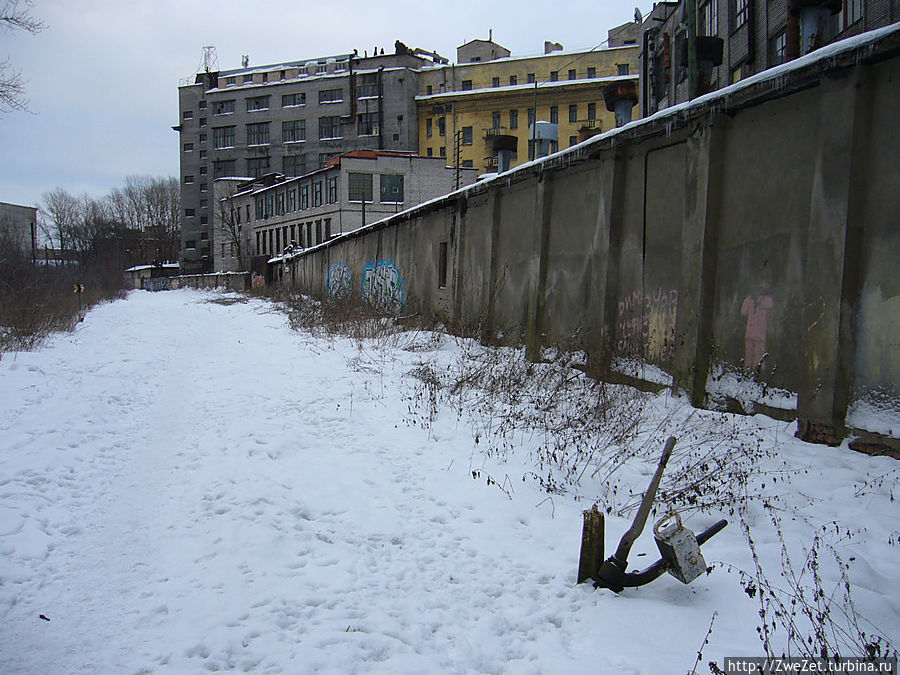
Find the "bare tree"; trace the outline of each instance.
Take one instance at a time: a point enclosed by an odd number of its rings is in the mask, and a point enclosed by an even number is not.
[[[0,32],[6,33],[19,30],[35,34],[47,28],[45,24],[31,15],[32,4],[31,0],[1,0],[0,5]],[[0,112],[6,112],[26,109],[28,102],[25,92],[25,84],[20,71],[15,70],[8,59],[0,63]]]
[[[79,199],[68,193],[65,189],[57,187],[50,191],[43,193],[42,198],[43,203],[42,210],[41,229],[49,241],[51,247],[63,250],[72,247],[81,216],[81,206]]]
[[[223,236],[224,243],[229,244],[237,261],[237,271],[246,271],[246,262],[248,262],[247,249],[244,239],[243,225],[240,213],[240,207],[235,205],[233,199],[236,189],[236,184],[225,181],[216,181],[217,215],[214,226],[219,227]],[[224,189],[224,193],[218,191]]]

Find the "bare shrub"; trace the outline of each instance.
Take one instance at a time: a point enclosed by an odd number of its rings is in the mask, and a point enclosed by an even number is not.
[[[758,599],[760,621],[756,631],[768,657],[796,657],[833,659],[839,661],[841,656],[856,656],[870,658],[897,656],[897,649],[885,636],[884,632],[859,614],[854,603],[848,572],[849,567],[836,550],[835,543],[848,541],[860,534],[843,529],[835,522],[820,527],[809,545],[802,546],[802,557],[791,551],[784,538],[781,520],[773,510],[768,509],[781,549],[781,568],[778,580],[763,568],[749,525],[742,519],[742,527],[750,549],[754,566],[751,571],[738,570],[742,586],[749,597]],[[735,570],[732,566],[719,563],[724,567]],[[837,581],[825,581],[828,576]]]

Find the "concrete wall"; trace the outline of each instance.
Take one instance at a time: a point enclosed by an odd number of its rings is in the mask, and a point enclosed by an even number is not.
[[[445,197],[440,201],[294,256],[285,263],[284,282],[311,293],[349,294],[404,313],[417,311],[447,320],[458,329],[509,342],[524,342],[535,358],[541,346],[557,344],[585,349],[597,374],[627,375],[680,386],[697,405],[799,418],[799,433],[805,438],[834,443],[852,427],[868,448],[888,446],[900,439],[900,290],[895,262],[900,258],[900,168],[900,136],[894,130],[900,105],[900,30],[894,28],[826,58],[789,65],[776,79],[750,81],[684,109],[664,112],[534,164]],[[441,242],[448,242],[448,283],[439,279]]]

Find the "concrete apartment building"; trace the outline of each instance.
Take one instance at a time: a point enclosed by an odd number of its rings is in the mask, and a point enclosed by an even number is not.
[[[213,231],[217,271],[238,271],[237,245],[242,249],[241,262],[279,255],[289,246],[306,248],[452,191],[457,178],[456,172],[438,158],[419,157],[414,152],[357,150],[328,161],[325,167],[299,177],[271,174],[252,180],[221,179],[216,181],[216,190],[224,193],[221,202],[219,224]],[[460,183],[463,187],[475,181],[476,170],[468,169],[460,172]]]
[[[179,132],[182,200],[182,266],[185,273],[207,272],[217,268],[212,238],[215,204],[212,188],[214,179],[226,177],[256,178],[275,171],[288,176],[299,176],[323,167],[328,160],[352,149],[415,150],[418,146],[418,130],[414,98],[418,90],[417,71],[441,58],[422,50],[410,50],[398,43],[395,54],[345,54],[280,64],[198,73],[194,82],[179,87],[179,123],[173,128]]]
[[[637,92],[640,68],[639,47],[635,44],[624,44],[611,48],[577,52],[561,52],[562,45],[546,42],[544,55],[524,58],[510,58],[510,51],[491,40],[474,40],[458,47],[456,65],[427,68],[421,73],[419,94],[416,98],[419,121],[419,154],[445,157],[451,166],[473,167],[485,172],[497,171],[498,165],[497,136],[515,145],[510,168],[530,160],[531,122],[538,120],[556,125],[557,138],[549,151],[568,147],[595,134],[615,127],[614,117],[604,103],[604,86],[623,84]]]
[[[0,244],[4,247],[8,245],[13,247],[18,254],[30,261],[35,262],[37,223],[37,208],[0,202]],[[0,247],[0,260],[7,253]]]
[[[675,2],[658,2],[640,24],[642,114],[646,116],[659,110],[734,83],[749,76],[791,60],[833,42],[900,21],[900,0],[679,0]]]

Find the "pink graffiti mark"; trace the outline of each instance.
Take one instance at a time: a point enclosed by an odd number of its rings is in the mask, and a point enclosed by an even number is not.
[[[761,371],[763,362],[767,355],[766,347],[768,320],[768,311],[774,308],[774,302],[771,296],[749,296],[744,299],[741,308],[741,314],[746,317],[744,367],[749,370]]]

